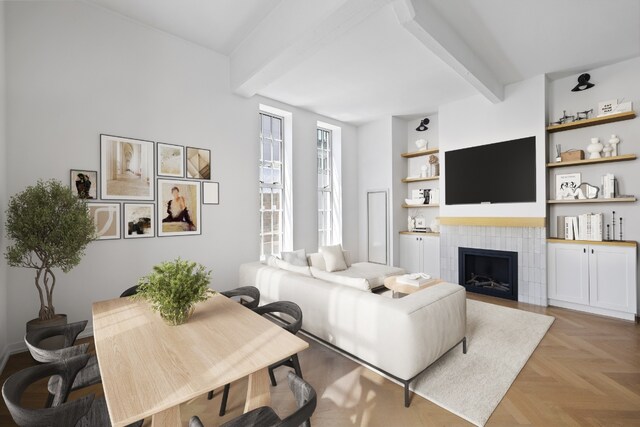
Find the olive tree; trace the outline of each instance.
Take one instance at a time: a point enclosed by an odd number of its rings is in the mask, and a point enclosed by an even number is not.
[[[38,291],[40,300],[39,320],[48,320],[54,317],[53,293],[57,279],[52,269],[58,268],[67,273],[79,263],[89,242],[95,239],[96,231],[94,223],[88,212],[86,203],[72,194],[71,190],[57,180],[38,181],[36,185],[28,187],[23,191],[11,197],[6,214],[6,229],[7,237],[12,240],[5,253],[9,266],[35,269],[35,285]]]

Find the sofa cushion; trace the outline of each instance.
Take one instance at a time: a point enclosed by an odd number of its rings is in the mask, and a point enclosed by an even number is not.
[[[267,261],[268,266],[300,274],[311,277],[312,276],[310,270],[308,266],[300,266],[294,265],[278,258],[274,256],[270,256]]]
[[[319,253],[323,256],[327,272],[332,272],[346,270],[347,266],[344,257],[343,251],[341,245],[334,245],[330,246],[321,246],[319,249]]]
[[[363,291],[370,291],[371,289],[370,283],[368,282],[366,278],[358,277],[352,277],[345,275],[339,275],[334,272],[328,272],[314,267],[310,267],[311,275],[317,279],[322,280],[329,282],[354,288]]]
[[[297,251],[287,252],[281,252],[281,259],[286,262],[293,265],[307,267],[308,265],[307,257],[305,249],[295,250]]]
[[[334,272],[331,274],[348,277],[363,278],[368,281],[371,289],[377,288],[384,285],[384,280],[388,277],[404,274],[404,270],[396,267],[367,262],[353,263],[351,267],[343,271]]]
[[[309,266],[312,267],[325,271],[326,267],[323,255],[319,253],[312,253],[307,256]]]

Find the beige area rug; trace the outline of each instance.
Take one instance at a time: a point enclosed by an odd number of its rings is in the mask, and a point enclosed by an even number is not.
[[[455,348],[440,359],[412,383],[412,389],[419,395],[478,426],[484,426],[491,415],[554,321],[553,317],[471,300],[467,300],[467,355],[463,354],[460,346]]]

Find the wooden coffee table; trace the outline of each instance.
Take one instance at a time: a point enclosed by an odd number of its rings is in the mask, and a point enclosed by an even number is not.
[[[396,280],[398,276],[392,276],[384,279],[384,286],[392,291],[392,294],[395,299],[398,293],[405,294],[411,294],[437,284],[443,282],[443,280],[439,278],[433,278],[428,281],[422,285],[417,287],[410,285],[398,283]]]

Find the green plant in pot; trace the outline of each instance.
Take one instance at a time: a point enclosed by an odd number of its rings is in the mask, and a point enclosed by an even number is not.
[[[168,323],[172,325],[179,325],[185,323],[193,313],[196,303],[204,301],[214,295],[215,291],[209,289],[211,271],[207,271],[205,267],[197,263],[179,259],[164,262],[153,267],[153,272],[139,280],[137,294],[132,298],[148,300],[153,308]]]
[[[88,212],[86,203],[73,195],[69,188],[56,180],[40,181],[11,197],[6,214],[6,235],[13,243],[6,248],[5,257],[9,266],[35,269],[35,285],[38,291],[40,302],[39,317],[27,322],[27,331],[66,323],[66,315],[56,313],[53,301],[53,294],[56,283],[55,268],[67,273],[80,263],[86,246],[97,237],[94,223]]]

